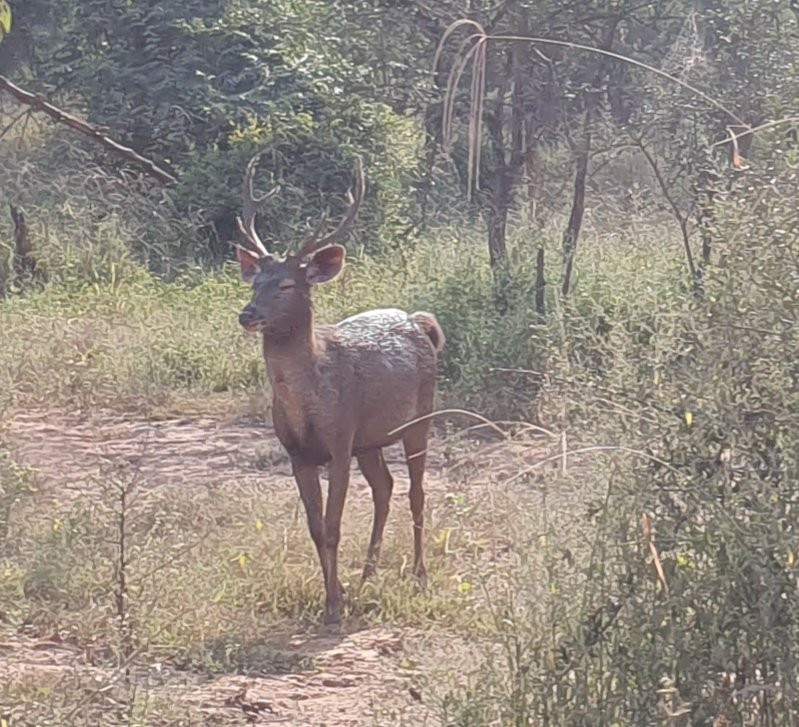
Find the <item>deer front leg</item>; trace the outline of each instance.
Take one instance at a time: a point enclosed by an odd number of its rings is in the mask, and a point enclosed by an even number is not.
[[[341,589],[337,573],[337,557],[343,511],[349,482],[351,451],[347,446],[346,454],[333,457],[329,467],[329,483],[328,496],[324,519],[324,550],[327,567],[326,576],[326,597],[324,623],[330,625],[340,624],[341,618]]]
[[[317,467],[306,464],[292,457],[292,469],[306,512],[309,531],[318,553],[325,581],[327,583],[327,566],[325,548],[325,523],[323,517],[323,509],[322,496]]]

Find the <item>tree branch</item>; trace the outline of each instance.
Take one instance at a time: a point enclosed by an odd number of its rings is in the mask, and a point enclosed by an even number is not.
[[[632,137],[651,168],[663,196],[671,207],[673,215],[677,221],[680,229],[688,267],[695,290],[699,282],[698,272],[695,265],[692,252],[688,227],[688,214],[683,214],[675,197],[671,194],[669,185],[664,178],[657,161],[647,148],[642,140]]]
[[[94,139],[107,148],[122,156],[140,167],[146,172],[164,184],[173,184],[178,181],[176,177],[157,165],[151,160],[140,155],[132,149],[121,144],[108,137],[99,129],[52,105],[39,96],[29,92],[17,86],[4,76],[0,75],[0,90],[4,90],[14,97],[19,102],[30,106],[33,110],[42,112],[52,119]]]

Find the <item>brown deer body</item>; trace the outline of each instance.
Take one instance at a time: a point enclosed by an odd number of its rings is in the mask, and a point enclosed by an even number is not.
[[[276,434],[291,458],[293,472],[306,510],[309,530],[318,552],[326,587],[325,623],[336,624],[341,620],[341,590],[338,578],[337,558],[342,515],[349,482],[351,459],[354,455],[372,490],[374,506],[373,526],[363,577],[371,576],[376,566],[394,482],[382,456],[382,448],[402,439],[410,476],[410,501],[414,532],[414,574],[425,578],[422,537],[424,500],[423,481],[429,424],[435,394],[437,355],[444,346],[444,335],[432,313],[409,314],[396,309],[373,310],[349,318],[334,326],[314,326],[310,293],[313,285],[333,279],[343,267],[345,248],[331,243],[345,236],[363,197],[363,178],[359,167],[356,197],[351,197],[349,214],[334,232],[320,239],[320,229],[298,253],[279,260],[268,254],[254,231],[254,215],[263,200],[256,200],[252,192],[253,159],[245,176],[245,220],[238,228],[259,253],[237,248],[243,277],[253,283],[253,299],[238,316],[242,327],[263,333],[263,353],[273,392],[273,417]],[[318,468],[327,464],[329,479],[327,505],[323,508]]]

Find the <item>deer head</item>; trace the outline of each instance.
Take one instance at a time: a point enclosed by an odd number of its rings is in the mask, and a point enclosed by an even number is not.
[[[356,163],[356,176],[355,191],[348,191],[349,207],[345,216],[332,232],[325,234],[326,214],[309,237],[301,244],[296,252],[289,252],[283,257],[270,254],[255,230],[255,216],[263,211],[265,203],[278,192],[278,186],[259,198],[255,195],[253,181],[259,155],[255,155],[248,164],[244,175],[242,216],[237,218],[238,231],[251,249],[236,244],[236,251],[243,279],[253,286],[253,299],[239,314],[239,323],[249,332],[261,332],[273,337],[287,337],[311,321],[310,292],[313,286],[333,279],[343,268],[346,248],[337,243],[346,237],[361,206],[365,189],[361,160]]]

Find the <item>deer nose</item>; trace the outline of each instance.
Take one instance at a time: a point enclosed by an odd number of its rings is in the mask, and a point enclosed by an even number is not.
[[[254,317],[254,312],[252,308],[248,304],[240,313],[238,319],[240,324],[245,328],[252,325]]]

